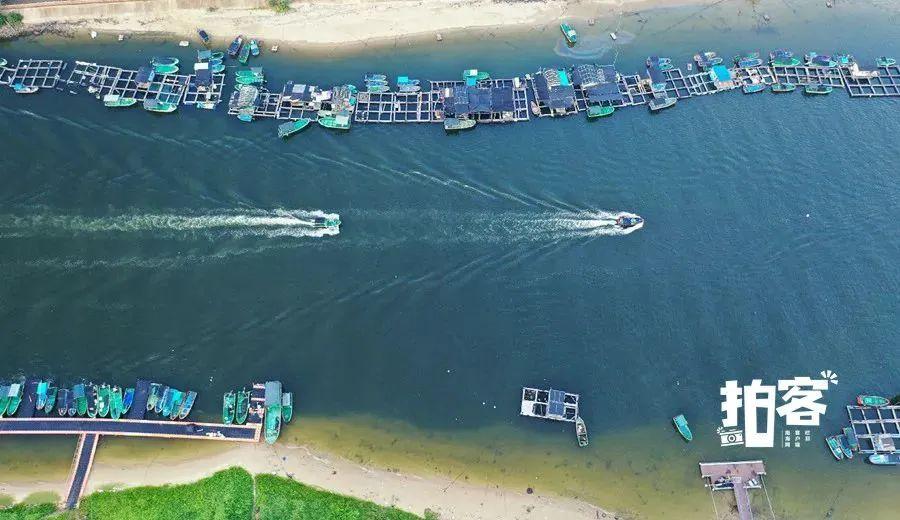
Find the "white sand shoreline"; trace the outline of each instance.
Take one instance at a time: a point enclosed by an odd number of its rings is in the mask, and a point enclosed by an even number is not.
[[[516,490],[436,476],[424,476],[370,467],[301,445],[295,446],[280,444],[272,446],[261,443],[236,446],[219,452],[203,454],[189,460],[158,460],[98,459],[94,465],[86,493],[107,489],[192,482],[232,466],[240,466],[255,474],[270,473],[295,479],[300,482],[330,491],[402,509],[420,515],[428,508],[445,520],[480,519],[579,519],[616,518],[614,514],[582,501],[543,494],[537,488],[532,495],[523,490]],[[21,500],[31,493],[48,491],[63,494],[65,479],[57,481],[9,482],[0,477],[0,492]]]

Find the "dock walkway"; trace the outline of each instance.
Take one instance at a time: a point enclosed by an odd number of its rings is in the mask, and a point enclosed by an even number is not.
[[[734,493],[739,520],[753,520],[753,515],[748,489],[758,489],[762,487],[762,476],[766,474],[765,466],[761,460],[754,461],[717,462],[709,463],[699,463],[701,476],[708,481],[707,485],[712,491],[730,490]]]
[[[99,441],[99,434],[80,434],[78,444],[73,461],[73,467],[66,488],[64,503],[67,509],[73,509],[78,506],[86,484]]]

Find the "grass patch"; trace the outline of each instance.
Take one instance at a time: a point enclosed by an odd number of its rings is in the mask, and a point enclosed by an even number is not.
[[[0,509],[5,508],[11,507],[15,502],[14,497],[10,495],[4,494],[0,494]]]
[[[279,520],[283,519],[304,520],[355,520],[359,519],[386,520],[420,520],[420,517],[398,509],[385,507],[372,503],[316,489],[291,480],[273,475],[264,474],[256,476],[256,502],[259,520]]]
[[[34,505],[30,505],[22,503],[7,509],[0,509],[0,520],[42,520],[56,512],[56,505],[49,503]]]
[[[121,491],[95,493],[83,499],[79,509],[83,516],[92,520],[215,520],[251,519],[253,477],[242,468],[230,468],[192,484],[134,488]]]
[[[59,502],[60,498],[57,493],[50,491],[33,492],[27,496],[19,503],[25,505],[32,505],[55,504]]]
[[[285,13],[291,11],[291,0],[268,0],[269,6],[277,13]]]
[[[17,12],[10,12],[8,13],[0,13],[0,27],[8,25],[13,26],[18,26],[22,24],[24,16]]]

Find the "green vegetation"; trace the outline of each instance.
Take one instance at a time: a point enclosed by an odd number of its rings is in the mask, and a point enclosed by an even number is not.
[[[74,518],[96,520],[228,520],[236,519],[257,520],[307,519],[320,520],[422,520],[418,516],[396,509],[320,490],[274,475],[258,475],[255,479],[243,468],[230,468],[191,484],[133,488],[120,491],[98,491],[82,499],[79,511],[64,513],[56,510],[58,498],[55,494],[35,493],[16,506],[0,510],[0,520],[60,520]],[[438,517],[427,510],[424,519],[433,520]],[[34,504],[41,500],[48,500],[54,503]],[[254,514],[254,486],[256,498],[256,514]],[[2,504],[9,507],[12,498]]]
[[[291,0],[268,0],[270,6],[275,12],[280,13],[285,13],[291,10]]]
[[[11,12],[7,13],[0,13],[0,27],[7,26],[5,25],[16,26],[21,25],[23,20],[23,15],[17,12]]]
[[[385,507],[369,502],[359,500],[349,497],[315,489],[292,480],[272,475],[258,475],[256,479],[256,502],[259,520],[277,520],[290,518],[296,520],[354,520],[358,519],[387,520],[418,520],[420,517],[398,509]]]
[[[230,468],[192,484],[155,487],[140,487],[114,492],[103,492],[95,493],[83,499],[79,509],[84,516],[93,520],[193,520],[197,519],[220,520],[251,518],[253,477],[242,468]]]

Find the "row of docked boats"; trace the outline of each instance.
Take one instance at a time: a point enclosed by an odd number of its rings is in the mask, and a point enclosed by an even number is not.
[[[50,381],[41,380],[37,384],[35,392],[35,410],[49,415],[55,410],[59,416],[101,418],[119,419],[131,409],[135,395],[135,389],[104,384],[98,385],[81,383],[68,387],[54,387]],[[25,383],[15,383],[7,386],[0,386],[0,416],[14,416],[22,403]]]
[[[197,396],[197,392],[193,391],[183,392],[177,389],[162,385],[158,383],[151,383],[146,406],[146,411],[155,413],[172,420],[181,419],[185,419],[189,414],[193,406]]]
[[[860,452],[860,441],[852,421],[850,426],[842,428],[841,433],[825,437],[826,444],[837,461],[853,459],[855,453]],[[880,408],[892,405],[892,400],[881,396],[871,395],[859,395],[856,401],[858,406],[868,408]],[[900,465],[900,452],[892,451],[888,453],[873,453],[869,455],[867,460],[873,465]],[[884,449],[874,442],[875,450]],[[898,401],[893,404],[900,404],[900,398],[894,398]],[[894,449],[892,445],[886,449]]]
[[[812,83],[804,86],[803,91],[805,95],[826,95],[833,92],[834,86],[823,83]],[[757,79],[756,81],[752,80],[748,83],[742,84],[742,90],[744,94],[751,94],[764,91],[767,87],[765,83]],[[771,85],[771,91],[774,93],[789,93],[794,92],[797,88],[796,84],[789,82],[776,82]]]
[[[769,53],[768,64],[777,67],[795,67],[802,66],[832,68],[837,67],[850,67],[856,63],[855,57],[851,54],[844,52],[839,52],[833,55],[823,54],[811,51],[805,54],[802,59],[787,49],[777,49]],[[762,66],[765,62],[760,53],[754,51],[735,55],[732,59],[733,64],[740,68],[753,68]],[[724,63],[724,59],[712,51],[702,51],[694,55],[693,59],[700,70],[709,70],[713,67]],[[886,56],[881,56],[875,59],[876,67],[890,67],[897,64],[896,59]]]
[[[251,391],[244,389],[238,392],[232,391],[226,392],[223,397],[222,419],[224,424],[244,424],[248,418],[250,407]]]
[[[257,57],[260,53],[260,49],[258,41],[255,39],[251,39],[245,43],[243,35],[238,35],[231,43],[227,50],[228,55],[233,58],[237,58],[240,63],[245,65],[248,63],[250,56]]]

